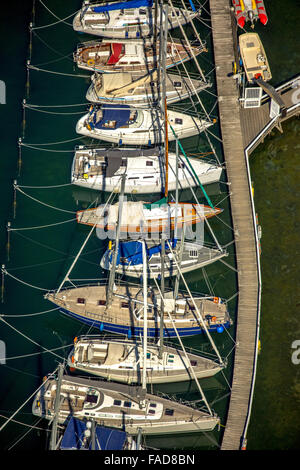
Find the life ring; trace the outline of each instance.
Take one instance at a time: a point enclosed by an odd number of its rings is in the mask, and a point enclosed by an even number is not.
[[[211,320],[212,322],[216,322],[217,318],[216,316],[213,316]]]
[[[74,339],[74,343],[75,345],[78,339],[76,336]]]
[[[74,356],[71,357],[71,361],[74,365],[75,360]]]
[[[93,59],[88,59],[87,61],[87,65],[90,66],[96,65],[95,64],[95,60]]]
[[[214,303],[219,303],[219,298],[218,297],[214,297],[213,300]]]

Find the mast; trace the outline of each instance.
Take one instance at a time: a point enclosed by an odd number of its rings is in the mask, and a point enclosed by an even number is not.
[[[142,385],[142,389],[146,391],[146,374],[147,366],[146,368],[147,354],[147,307],[148,309],[147,300],[147,263],[146,248],[146,244],[145,240],[142,240],[143,265],[143,290],[144,308],[144,312],[143,335],[143,364]]]
[[[160,105],[161,109],[161,113],[162,119],[164,123],[164,146],[165,168],[166,175],[165,180],[165,197],[168,198],[168,126],[167,113],[166,90],[166,67],[167,45],[168,23],[168,3],[162,0],[161,3],[160,33],[160,65],[159,67],[161,72],[160,77],[160,82],[159,87],[162,83],[162,89]],[[165,16],[165,20],[163,24],[163,12]]]
[[[60,363],[58,367],[58,378],[57,383],[55,400],[54,407],[54,416],[51,433],[50,448],[50,450],[56,450],[57,440],[57,434],[58,416],[60,401],[60,397],[61,385],[64,368],[64,367],[63,363]]]
[[[164,315],[164,297],[165,283],[164,270],[165,248],[165,238],[162,233],[161,246],[161,288],[162,296],[161,300],[160,317],[160,328],[159,335],[160,339],[159,348],[159,356],[158,354],[159,359],[162,359],[163,350],[164,342],[163,337]]]
[[[126,176],[125,172],[122,176],[121,184],[121,188],[119,200],[119,207],[117,224],[116,231],[115,247],[113,256],[112,265],[110,272],[107,294],[106,308],[108,308],[111,303],[112,299],[113,288],[115,279],[116,264],[119,246],[120,230],[122,217],[122,213],[124,198],[125,184]]]

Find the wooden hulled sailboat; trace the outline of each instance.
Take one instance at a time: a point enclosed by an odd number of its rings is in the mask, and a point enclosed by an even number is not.
[[[73,59],[79,68],[95,72],[103,73],[132,72],[138,73],[144,75],[156,67],[159,44],[159,40],[154,45],[152,40],[137,40],[133,39],[129,40],[124,39],[116,41],[111,39],[106,39],[102,41],[90,41],[78,45]],[[197,56],[204,50],[202,46],[192,46],[186,43],[182,40],[173,39],[167,42],[166,69],[187,61],[191,59],[192,55]]]

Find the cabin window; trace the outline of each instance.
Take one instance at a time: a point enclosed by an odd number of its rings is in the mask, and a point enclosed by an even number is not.
[[[139,14],[142,15],[146,15],[147,13],[145,9],[139,9]]]
[[[183,120],[179,118],[175,118],[175,124],[177,124],[181,125],[183,122]]]
[[[101,306],[105,306],[106,304],[106,300],[98,300],[98,305]]]
[[[198,256],[198,250],[190,250],[189,253],[189,257],[192,258],[197,258]]]
[[[85,304],[85,298],[77,298],[77,304]]]
[[[153,161],[146,161],[146,166],[153,166]]]
[[[140,64],[142,62],[138,61],[130,61],[130,65]]]
[[[153,176],[144,176],[143,179],[152,179],[155,177]]]
[[[113,405],[118,406],[122,405],[121,404],[121,400],[119,400],[115,399],[113,403]]]
[[[166,409],[165,411],[165,415],[169,416],[173,416],[174,414],[174,409]]]
[[[155,408],[157,407],[157,404],[155,403],[150,403],[150,407]]]
[[[174,360],[172,359],[168,359],[168,363],[174,363]]]
[[[150,414],[155,414],[155,410],[151,409],[149,409],[148,412]]]
[[[174,87],[177,88],[181,88],[182,87],[182,83],[180,82],[174,82]]]
[[[197,366],[197,361],[193,360],[190,361],[190,362],[192,366]]]
[[[121,304],[122,309],[123,308],[129,308],[129,303],[123,302]]]
[[[151,359],[151,353],[147,353],[146,357],[147,359]],[[150,404],[150,406],[151,406],[151,405]]]
[[[132,404],[130,401],[124,401],[124,407],[126,407],[130,408]]]

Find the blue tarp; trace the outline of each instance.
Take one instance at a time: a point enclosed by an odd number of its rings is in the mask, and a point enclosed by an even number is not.
[[[120,242],[119,245],[117,261],[117,265],[121,264],[122,265],[138,265],[143,263],[142,243],[138,241],[131,241],[129,242]],[[148,249],[146,245],[146,253],[149,260],[153,254],[161,252],[161,244],[158,244],[149,248]],[[176,247],[177,239],[169,240],[172,249]],[[165,242],[165,246],[166,252],[169,248],[167,242]]]
[[[94,6],[93,11],[97,13],[115,10],[128,9],[132,8],[147,7],[152,7],[153,3],[153,0],[131,0],[133,1],[124,2],[120,2],[114,3],[104,6],[95,7]]]
[[[72,417],[69,422],[65,431],[60,447],[61,450],[79,450],[84,449],[91,450],[91,442],[89,442],[87,446],[83,446],[84,432],[86,429],[86,423],[78,419]],[[125,432],[107,428],[100,426],[96,426],[96,443],[95,450],[122,450],[127,437]]]
[[[104,124],[109,121],[115,121],[116,123],[115,128],[118,128],[124,125],[128,122],[130,115],[130,107],[126,105],[121,105],[117,107],[113,107],[108,105],[103,105],[102,110],[103,114],[101,119],[96,123],[96,112],[94,112],[93,117],[93,123],[96,128],[101,129],[108,129]]]

